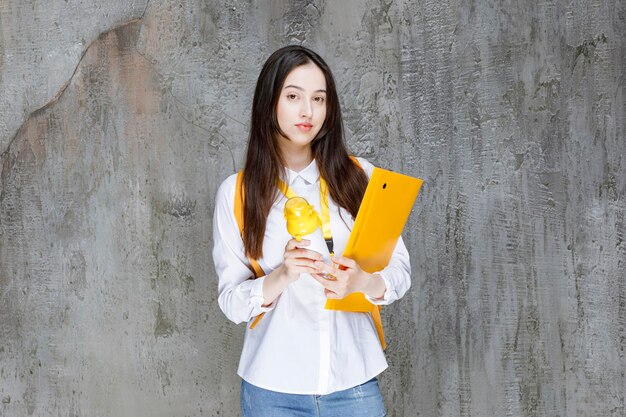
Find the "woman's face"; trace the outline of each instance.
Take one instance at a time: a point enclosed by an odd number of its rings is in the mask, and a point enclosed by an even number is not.
[[[321,128],[326,118],[326,83],[324,75],[320,68],[312,63],[295,67],[289,74],[284,82],[277,105],[276,112],[279,127],[286,137],[279,135],[279,143],[282,149],[289,149],[294,147],[308,147]]]

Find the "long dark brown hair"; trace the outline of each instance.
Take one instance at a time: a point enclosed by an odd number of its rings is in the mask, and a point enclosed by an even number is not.
[[[311,149],[321,175],[328,183],[331,198],[340,206],[356,217],[368,180],[365,172],[351,161],[344,140],[341,113],[335,83],[330,69],[321,57],[314,52],[304,47],[295,45],[281,48],[273,53],[266,61],[257,80],[252,107],[251,124],[243,176],[244,198],[243,210],[244,226],[243,239],[246,255],[254,259],[260,259],[263,254],[262,245],[266,227],[266,220],[279,192],[277,186],[278,178],[285,178],[284,161],[278,145],[278,136],[281,132],[276,115],[276,108],[285,79],[294,68],[311,63],[315,64],[324,73],[326,84],[326,118],[319,132],[311,143]]]

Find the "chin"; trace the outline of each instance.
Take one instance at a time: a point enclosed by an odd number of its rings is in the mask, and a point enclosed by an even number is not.
[[[302,134],[293,134],[290,139],[292,143],[304,146],[309,145],[310,145],[315,137],[315,135],[312,135],[302,136]]]

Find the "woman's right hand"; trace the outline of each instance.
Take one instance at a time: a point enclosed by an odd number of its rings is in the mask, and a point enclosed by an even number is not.
[[[323,260],[321,253],[303,248],[305,246],[309,246],[311,242],[305,239],[298,241],[293,237],[286,245],[284,253],[284,261],[282,267],[284,275],[288,282],[293,282],[297,280],[302,273],[308,273],[310,274],[319,273],[319,269],[315,265],[315,261],[319,261]]]
[[[310,240],[302,240],[298,242],[296,239],[291,239],[286,245],[284,253],[284,262],[267,276],[265,277],[263,285],[264,300],[263,307],[270,306],[289,284],[297,280],[302,272],[312,274],[321,272],[315,265],[315,262],[323,259],[322,255],[317,252],[302,248],[304,246],[310,246]]]

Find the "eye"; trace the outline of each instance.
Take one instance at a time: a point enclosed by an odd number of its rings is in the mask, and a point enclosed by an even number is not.
[[[323,103],[325,100],[325,98],[324,97],[318,96],[319,97],[315,97],[314,100],[315,101],[319,103]]]
[[[297,95],[292,93],[288,93],[286,97],[290,100],[295,100],[297,97]]]

